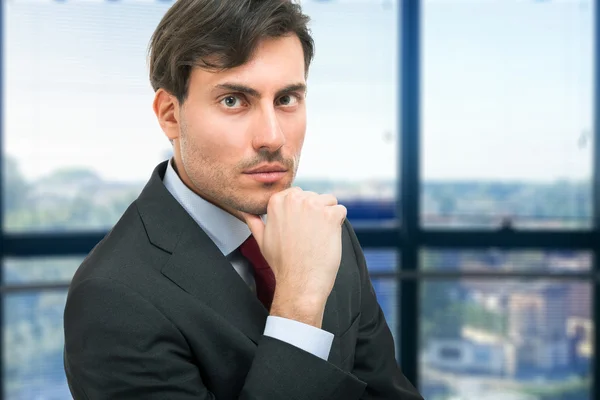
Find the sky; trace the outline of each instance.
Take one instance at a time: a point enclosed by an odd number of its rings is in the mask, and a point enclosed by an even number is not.
[[[591,176],[592,84],[592,52],[593,12],[591,0],[558,1],[554,0],[435,0],[424,1],[422,21],[421,124],[422,131],[421,172],[423,179],[450,180],[462,179],[551,181],[558,179],[585,179]],[[170,148],[151,109],[153,93],[148,80],[146,53],[151,34],[171,3],[154,0],[70,0],[63,2],[32,0],[4,1],[4,152],[17,159],[21,170],[27,179],[39,179],[62,167],[86,167],[108,180],[145,181]],[[310,17],[317,52],[308,77],[308,126],[297,179],[366,180],[395,178],[397,169],[399,87],[398,0],[302,0],[303,9]]]

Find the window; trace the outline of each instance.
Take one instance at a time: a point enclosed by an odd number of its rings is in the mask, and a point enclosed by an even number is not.
[[[421,283],[420,337],[421,387],[424,398],[433,398],[443,385],[445,395],[461,398],[491,398],[507,391],[524,396],[543,392],[558,398],[590,398],[591,380],[591,366],[594,356],[593,345],[583,332],[592,330],[591,283],[566,280],[463,279],[426,282]],[[444,358],[431,357],[432,350],[449,341],[473,357],[463,356],[454,362],[447,362],[448,354],[444,352]],[[586,325],[579,332],[571,327],[578,324]]]
[[[63,364],[63,357],[64,335],[62,317],[66,300],[66,289],[57,291],[40,291],[12,293],[4,296],[4,322],[3,326],[4,344],[3,356],[4,376],[4,398],[9,399],[66,399],[71,397],[66,381]]]
[[[422,0],[419,7],[409,4],[403,8],[421,24],[403,31],[409,45],[420,43],[421,58],[407,62],[414,67],[402,83],[412,82],[418,72],[421,86],[406,89],[410,99],[419,99],[419,132],[410,132],[406,135],[420,134],[420,151],[413,167],[419,167],[419,226],[407,233],[409,247],[402,247],[402,254],[416,253],[418,261],[419,339],[403,342],[403,351],[418,342],[419,386],[425,399],[478,398],[554,398],[585,399],[591,397],[597,362],[591,340],[598,311],[592,308],[597,276],[597,246],[585,232],[594,229],[594,185],[598,185],[594,150],[598,155],[594,84],[596,80],[594,44],[596,10],[592,1],[503,1],[473,2]],[[449,363],[438,356],[442,347],[461,349],[461,360]],[[568,248],[561,248],[559,237],[566,231],[572,231],[564,242]],[[445,238],[452,239],[453,248],[444,245]],[[413,177],[409,170],[401,178]],[[401,288],[412,288],[409,280]]]
[[[426,226],[458,229],[513,227],[528,229],[582,229],[591,227],[592,131],[593,127],[592,100],[593,77],[592,72],[593,17],[591,0],[565,1],[519,1],[515,0],[476,2],[424,0],[423,4],[422,35],[422,147],[421,222]]]
[[[66,300],[67,286],[74,272],[84,258],[80,257],[16,258],[5,258],[3,268],[4,286],[10,290],[3,295],[4,307],[3,335],[4,399],[68,399],[70,394],[65,377],[63,363],[63,348],[64,344],[63,315]],[[29,288],[28,285],[47,285],[46,289]]]
[[[170,4],[160,2],[150,3],[125,2],[121,3],[76,1],[68,3],[13,1],[3,3],[5,27],[4,43],[5,99],[4,105],[5,183],[4,225],[7,231],[51,231],[105,229],[114,224],[143,186],[155,165],[166,158],[169,144],[154,119],[151,107],[152,95],[146,72],[145,53],[151,33]],[[134,161],[130,152],[136,148]]]
[[[308,109],[308,128],[298,175],[299,183],[306,182],[305,187],[313,187],[334,193],[352,208],[359,207],[353,215],[360,218],[365,207],[355,204],[356,200],[370,201],[370,213],[381,207],[394,209],[386,204],[392,204],[395,198],[397,162],[396,96],[397,92],[397,23],[395,2],[333,2],[303,1],[303,9],[312,19],[312,30],[316,46],[315,59],[309,74]],[[386,213],[384,218],[394,218]]]

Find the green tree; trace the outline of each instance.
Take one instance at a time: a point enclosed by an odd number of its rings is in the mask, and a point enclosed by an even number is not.
[[[74,183],[85,183],[89,184],[94,183],[101,184],[102,180],[97,173],[88,169],[84,168],[76,168],[70,167],[68,168],[64,168],[54,171],[46,178],[43,180],[47,183],[57,184]]]

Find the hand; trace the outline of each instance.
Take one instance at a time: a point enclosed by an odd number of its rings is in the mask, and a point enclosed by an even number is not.
[[[270,197],[267,209],[267,223],[263,223],[259,216],[241,213],[256,240],[263,256],[271,267],[276,279],[276,287],[272,310],[280,306],[290,312],[292,308],[301,314],[313,314],[318,310],[322,311],[334,284],[341,260],[341,227],[348,211],[343,205],[338,205],[335,196],[328,194],[319,194],[294,187],[277,193]]]

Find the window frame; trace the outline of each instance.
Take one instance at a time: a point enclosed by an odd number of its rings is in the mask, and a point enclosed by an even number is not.
[[[399,154],[397,192],[402,195],[396,201],[397,224],[383,227],[358,225],[354,227],[363,249],[397,249],[399,266],[395,272],[370,273],[373,278],[396,279],[397,283],[397,351],[398,361],[407,377],[415,386],[419,387],[419,285],[428,279],[445,278],[457,279],[475,277],[498,279],[526,277],[531,278],[573,279],[578,278],[593,285],[592,308],[593,323],[597,327],[600,320],[600,266],[598,261],[600,250],[600,69],[598,61],[600,50],[600,0],[594,1],[594,63],[593,114],[594,118],[593,137],[593,209],[591,229],[571,232],[540,230],[519,231],[515,230],[459,230],[423,229],[420,225],[420,158],[421,40],[421,0],[402,0],[398,8],[398,84],[397,93],[399,97],[397,113],[399,132],[398,150]],[[548,272],[510,272],[489,274],[458,272],[423,271],[419,269],[419,252],[424,248],[465,249],[483,249],[491,247],[507,250],[516,249],[546,250],[555,248],[585,250],[592,254],[592,267],[590,271],[562,275]],[[2,229],[0,233],[0,254],[4,257],[60,256],[86,255],[108,231],[28,233],[7,233]],[[6,294],[22,291],[59,290],[68,288],[68,283],[57,283],[22,285],[0,285],[0,322],[4,323],[4,302]],[[600,395],[595,383],[600,381],[600,359],[594,350],[591,372],[591,399]],[[0,79],[4,71],[4,8],[0,8]],[[0,400],[4,398],[4,374],[0,374]],[[4,152],[0,140],[0,172],[4,166]],[[3,196],[0,196],[0,226],[3,226]],[[594,329],[594,344],[600,344],[600,329]],[[4,114],[4,97],[0,95],[0,122]],[[0,345],[0,358],[4,370],[3,349]],[[0,343],[4,343],[3,324],[0,333]],[[0,267],[0,281],[4,282],[3,275],[4,269]],[[3,81],[0,81],[0,93],[3,93]],[[4,128],[0,126],[0,138]],[[355,211],[348,209],[350,216]]]

